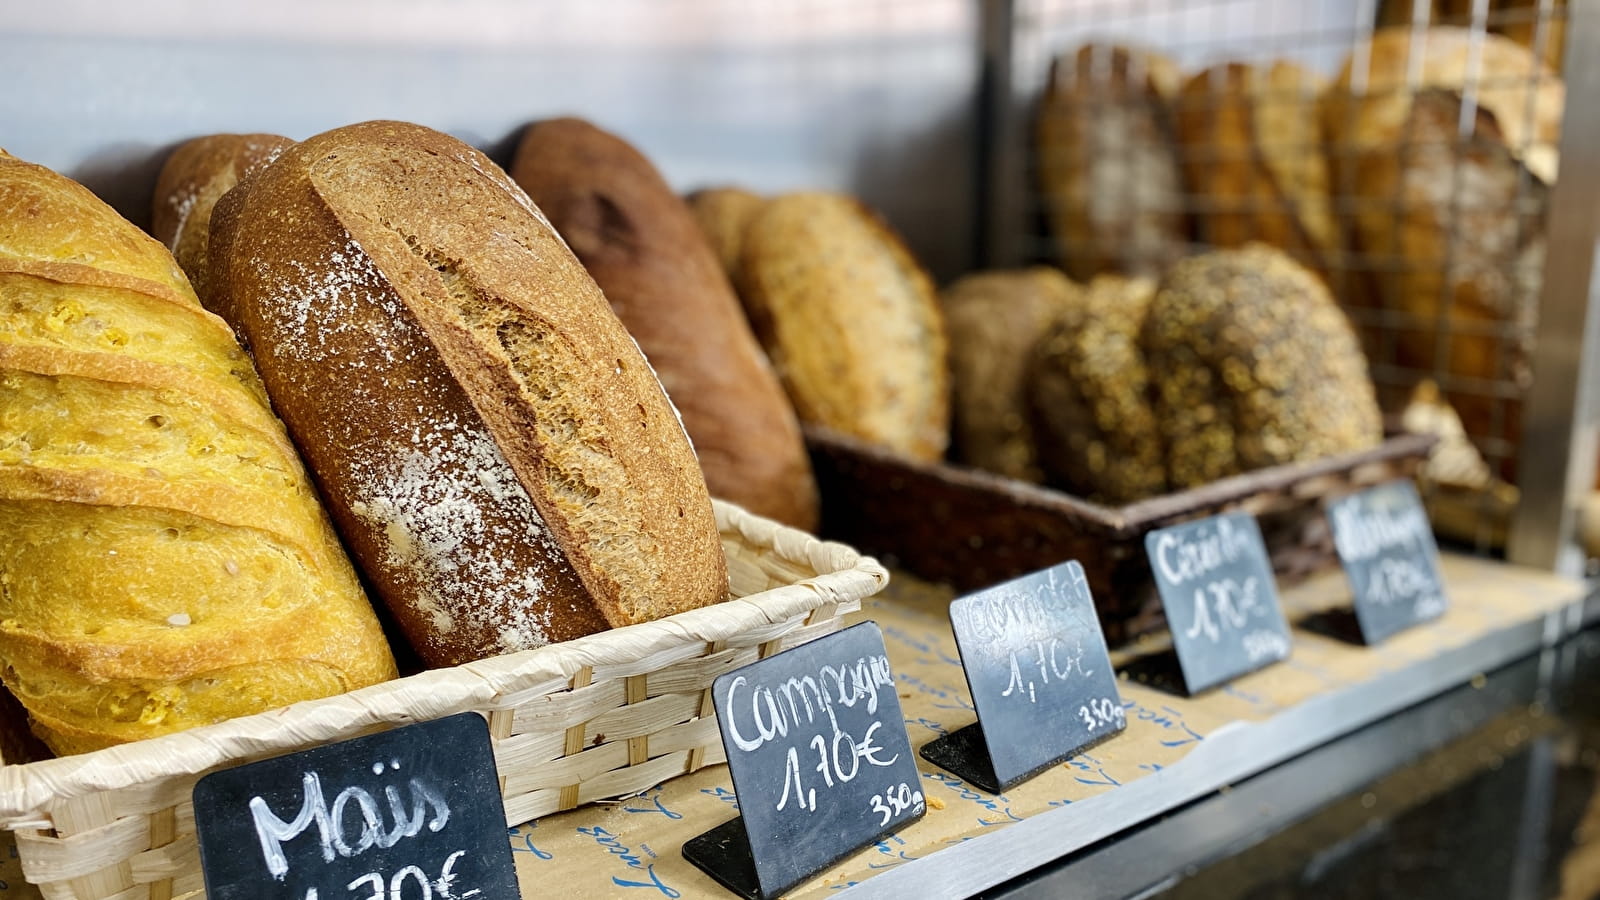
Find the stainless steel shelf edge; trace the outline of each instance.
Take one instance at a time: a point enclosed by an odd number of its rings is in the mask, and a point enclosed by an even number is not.
[[[1593,597],[1577,584],[1573,596],[1546,614],[1520,622],[1417,664],[1383,674],[1361,685],[1318,697],[1261,722],[1239,722],[1212,733],[1179,763],[1090,799],[1055,809],[889,870],[840,893],[851,898],[926,896],[965,897],[1002,883],[1308,751],[1320,745],[1471,680],[1475,676],[1551,646],[1580,628]]]

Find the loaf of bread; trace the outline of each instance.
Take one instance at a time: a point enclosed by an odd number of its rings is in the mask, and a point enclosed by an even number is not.
[[[730,279],[737,279],[745,232],[764,200],[760,195],[738,187],[727,186],[697,190],[686,197],[691,210]]]
[[[173,151],[160,171],[152,201],[152,234],[170,250],[189,279],[203,306],[232,323],[231,311],[218,308],[206,284],[206,258],[211,213],[218,199],[252,171],[274,161],[293,141],[275,134],[217,134],[190,139]]]
[[[1547,195],[1556,178],[1564,89],[1560,79],[1525,50],[1505,38],[1439,27],[1419,33],[1396,27],[1380,31],[1348,61],[1322,103],[1324,127],[1334,139],[1331,158],[1337,190],[1351,196],[1349,225],[1357,250],[1384,263],[1378,268],[1376,298],[1389,312],[1405,315],[1398,329],[1367,315],[1363,338],[1374,348],[1393,346],[1402,366],[1437,377],[1469,433],[1486,452],[1500,438],[1516,441],[1521,410],[1515,396],[1532,381],[1528,360],[1546,244],[1543,224]],[[1501,475],[1513,478],[1515,468],[1504,458]],[[1362,294],[1345,300],[1362,306]],[[1471,133],[1462,137],[1463,120]]]
[[[223,321],[202,309],[170,254],[82,187],[50,171],[0,153],[0,661],[0,677],[28,710],[35,728],[56,753],[67,754],[150,737],[372,684],[396,675],[382,632],[282,426],[274,417],[250,362]]]
[[[1154,413],[1165,443],[1169,486],[1182,490],[1256,468],[1365,449],[1382,441],[1382,421],[1357,338],[1321,279],[1276,249],[1255,244],[1240,249],[1215,251],[1178,262],[1161,282],[1145,320],[1142,342],[1154,389]]]
[[[1281,249],[1325,275],[1329,255],[1339,250],[1339,237],[1333,213],[1325,152],[1321,139],[1316,103],[1324,84],[1318,76],[1292,62],[1278,61],[1266,67],[1229,63],[1198,73],[1185,82],[1175,106],[1176,129],[1197,232],[1203,243],[1233,248],[1257,240]]]
[[[619,138],[579,119],[565,118],[538,123],[525,129],[510,172],[571,247],[641,348],[682,416],[712,494],[806,531],[817,526],[817,494],[810,463],[792,406],[749,326],[729,281],[688,207],[643,155]]]
[[[1055,60],[1036,122],[1037,167],[1049,225],[1059,248],[1062,267],[1075,279],[1086,282],[1096,274],[1109,273],[1154,277],[1187,251],[1188,228],[1169,108],[1180,84],[1177,66],[1157,53],[1094,43]]]
[[[373,122],[333,130],[298,144],[222,199],[213,213],[209,276],[250,340],[269,394],[315,474],[346,544],[423,659],[438,666],[536,646],[717,602],[728,593],[726,567],[706,488],[684,431],[649,366],[582,266],[526,195],[483,155],[453,138],[409,123]]]
[[[929,460],[941,458],[948,442],[949,404],[946,333],[931,280],[885,223],[852,198],[813,191],[781,196],[765,203],[747,228],[741,260],[740,293],[757,331],[801,418],[888,448],[910,458]]]
[[[1150,398],[1151,374],[1139,343],[1156,285],[1151,280],[1105,275],[1094,279],[1059,316],[1028,354],[1030,416],[1035,425],[1038,455],[1050,480],[1076,495],[1119,506],[1162,493],[1166,486],[1166,463],[1161,434]]]
[[[1081,289],[1053,267],[1038,266],[1026,269],[974,273],[957,281],[943,292],[940,300],[951,339],[949,357],[952,393],[953,433],[956,453],[963,462],[1010,477],[1033,482],[1043,482],[1028,405],[1028,365],[1035,343],[1070,306],[1077,305]]]

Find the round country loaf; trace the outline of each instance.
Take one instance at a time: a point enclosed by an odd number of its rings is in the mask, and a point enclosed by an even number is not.
[[[980,272],[963,277],[942,292],[941,303],[949,334],[954,445],[962,462],[1010,477],[1037,483],[1043,481],[1028,406],[1028,364],[1037,341],[1068,308],[1077,303],[1082,289],[1052,267],[1039,266],[1026,269]]]
[[[401,122],[373,122],[332,130],[288,149],[276,162],[224,197],[214,212],[209,275],[250,340],[269,393],[322,487],[336,524],[364,571],[422,657],[433,665],[449,665],[663,616],[722,600],[727,594],[726,566],[705,485],[682,427],[650,368],[589,275],[527,196],[481,153],[444,134]]]
[[[739,289],[753,325],[789,393],[800,418],[869,441],[915,459],[940,459],[949,441],[949,402],[946,332],[931,281],[897,237],[878,217],[852,198],[820,191],[783,195],[765,203],[748,226],[741,255]]]
[[[1320,278],[1281,252],[1258,243],[1239,249],[1217,251],[1180,261],[1162,280],[1144,321],[1142,343],[1153,387],[1154,414],[1164,439],[1169,485],[1182,490],[1257,468],[1369,448],[1382,440],[1382,422],[1365,359],[1349,323]]]

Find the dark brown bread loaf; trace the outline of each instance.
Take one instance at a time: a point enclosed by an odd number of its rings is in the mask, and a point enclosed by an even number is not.
[[[614,310],[641,347],[682,416],[712,494],[763,515],[809,531],[817,526],[816,488],[795,413],[748,324],[732,288],[690,210],[647,159],[625,141],[582,120],[568,118],[536,123],[523,133],[510,173],[544,212],[599,285]]]
[[[231,311],[218,308],[205,279],[210,217],[216,202],[250,172],[273,162],[294,141],[276,134],[218,134],[195,138],[179,146],[168,158],[159,176],[152,200],[152,235],[170,249],[204,306],[232,323]]]
[[[720,600],[727,591],[726,567],[708,496],[684,431],[648,365],[581,265],[522,191],[483,155],[446,135],[404,123],[374,122],[333,130],[304,142],[222,199],[214,214],[209,276],[251,341],[267,389],[316,476],[346,543],[421,655],[432,664],[450,664],[662,616]]]

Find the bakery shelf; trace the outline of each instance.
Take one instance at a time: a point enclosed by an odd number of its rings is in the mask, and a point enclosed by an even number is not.
[[[1370,649],[1316,631],[1317,614],[1348,600],[1342,575],[1331,572],[1284,591],[1284,603],[1295,626],[1295,654],[1290,660],[1193,699],[1180,697],[1130,679],[1122,682],[1131,725],[1126,733],[996,798],[978,793],[919,759],[931,808],[926,820],[864,851],[792,893],[793,897],[964,896],[993,888],[1256,775],[1439,695],[1484,681],[1482,676],[1538,652],[1600,618],[1600,604],[1580,582],[1465,556],[1447,555],[1442,563],[1453,606],[1445,617]],[[526,886],[560,881],[574,896],[608,896],[628,885],[656,886],[666,896],[730,896],[680,857],[680,843],[734,815],[734,799],[724,766],[681,778],[624,802],[548,817],[512,832],[519,873]],[[884,627],[914,747],[974,720],[943,610],[952,593],[902,575],[859,613]],[[1158,638],[1113,653],[1121,669],[1164,648]],[[1336,780],[1340,772],[1313,763],[1311,773]],[[1369,765],[1394,756],[1361,756]]]

